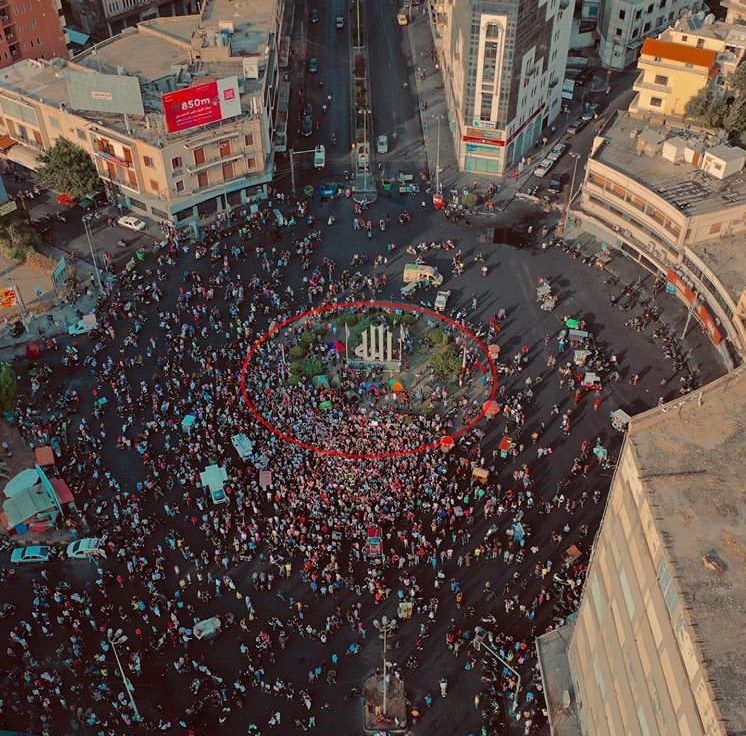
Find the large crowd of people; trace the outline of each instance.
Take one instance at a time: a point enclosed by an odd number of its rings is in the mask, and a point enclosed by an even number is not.
[[[4,665],[0,674],[0,721],[37,734],[83,733],[104,736],[143,733],[205,734],[224,724],[220,733],[265,734],[275,731],[330,730],[331,703],[360,698],[361,668],[356,657],[365,650],[373,616],[411,602],[411,618],[400,621],[393,669],[407,682],[409,723],[424,721],[443,695],[452,699],[468,681],[479,723],[463,734],[502,734],[508,719],[529,735],[546,722],[532,642],[536,635],[562,622],[577,605],[588,555],[566,553],[572,543],[587,553],[609,480],[592,449],[619,438],[578,436],[575,417],[597,408],[602,394],[580,387],[563,334],[547,335],[543,344],[503,351],[497,409],[454,445],[402,457],[358,461],[318,453],[284,441],[257,421],[242,399],[238,381],[248,346],[269,326],[316,305],[377,296],[386,285],[379,275],[351,271],[321,254],[322,237],[312,224],[280,232],[273,211],[277,200],[219,221],[196,244],[167,229],[163,246],[146,262],[122,271],[98,303],[98,330],[72,345],[49,340],[47,356],[54,369],[18,403],[18,426],[28,446],[58,445],[58,470],[73,489],[78,513],[67,514],[67,534],[102,537],[106,556],[82,586],[46,568],[33,577],[29,614],[3,623]],[[348,433],[354,450],[426,445],[471,406],[450,407],[443,399],[432,414],[372,435],[363,424]],[[312,410],[319,390],[305,384],[302,401],[276,402],[278,423],[302,428],[302,435],[329,444],[328,417]],[[233,654],[221,658],[194,638],[194,622],[219,615],[222,637],[234,636]],[[199,476],[212,463],[226,468],[227,503],[214,505]],[[519,694],[513,673],[470,646],[478,626],[504,659],[523,673]],[[255,388],[265,379],[281,391],[277,351],[267,351],[256,366]],[[468,320],[469,327],[499,342],[510,327],[488,315]],[[347,416],[349,405],[335,408],[340,423],[369,421],[380,409],[375,401]],[[551,447],[561,441],[578,448],[575,464],[556,468]],[[241,459],[230,441],[237,432],[252,438],[252,455]],[[601,371],[609,364],[601,343],[586,344]],[[368,526],[380,527],[381,551],[370,550]],[[562,391],[556,405],[536,401],[539,394]],[[121,674],[131,679],[138,714]],[[282,203],[302,220],[304,209]],[[570,361],[570,376],[557,372]]]

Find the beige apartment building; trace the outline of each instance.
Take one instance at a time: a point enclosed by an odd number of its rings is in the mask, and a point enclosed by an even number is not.
[[[88,150],[114,201],[126,210],[191,228],[225,210],[264,195],[273,174],[273,135],[278,82],[277,48],[284,4],[283,0],[207,0],[200,15],[153,19],[99,44],[70,61],[24,61],[0,71],[0,113],[7,136],[5,156],[34,169],[38,154],[63,136]],[[199,115],[219,109],[220,119]],[[178,121],[169,123],[167,112]]]
[[[746,732],[746,662],[743,637],[746,612],[746,511],[742,470],[746,455],[746,370],[743,366],[683,398],[632,418],[617,466],[600,530],[594,545],[581,604],[573,621],[538,638],[537,648],[553,736],[737,736]]]
[[[648,38],[643,43],[637,65],[640,72],[634,83],[633,88],[636,94],[629,108],[630,112],[648,113],[680,117],[684,116],[687,103],[704,88],[717,83],[720,69],[715,50],[697,47],[686,44]]]
[[[721,354],[727,366],[738,365],[746,354],[746,253],[742,247],[746,233],[746,151],[720,143],[716,137],[705,132],[698,133],[620,111],[595,138],[586,169],[579,207],[572,212],[582,229],[595,236],[610,249],[620,251],[657,276],[661,276],[687,305],[692,322],[698,322]]]

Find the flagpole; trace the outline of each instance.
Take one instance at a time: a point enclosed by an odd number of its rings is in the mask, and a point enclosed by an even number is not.
[[[350,362],[349,361],[348,351],[349,335],[349,329],[347,323],[345,323],[345,355],[346,363]]]

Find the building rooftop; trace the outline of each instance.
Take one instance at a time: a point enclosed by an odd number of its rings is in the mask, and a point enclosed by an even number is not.
[[[717,53],[712,50],[696,48],[688,45],[664,41],[647,37],[642,46],[641,55],[653,56],[701,67],[709,68],[716,62]]]
[[[695,636],[705,676],[710,684],[729,734],[744,733],[746,729],[746,659],[743,655],[743,632],[746,619],[746,497],[744,493],[743,468],[746,461],[746,367],[742,366],[705,387],[669,404],[634,417],[630,424],[627,441],[636,457],[643,487],[648,496],[658,528],[665,543]]]
[[[741,47],[746,46],[746,27],[732,23],[715,20],[713,14],[706,14],[703,10],[696,13],[689,13],[678,19],[670,29],[677,32],[690,34],[699,37],[716,39],[722,41],[727,45]],[[664,37],[669,31],[665,31],[662,40],[668,40]]]
[[[714,273],[730,294],[736,304],[741,293],[746,287],[746,254],[744,250],[744,235],[730,235],[696,244],[689,244],[688,248],[701,258]]]
[[[672,119],[667,126],[657,124],[646,118],[634,117],[625,111],[620,111],[601,135],[605,142],[596,148],[592,158],[611,167],[638,181],[645,187],[655,192],[689,217],[746,203],[746,172],[742,171],[722,179],[712,177],[693,164],[681,161],[675,163],[662,157],[660,149],[661,142],[684,136],[689,145],[704,151],[720,145],[721,141],[713,135],[695,132],[682,125],[678,128]],[[637,140],[650,146],[655,155],[637,154]]]
[[[166,134],[162,116],[161,95],[163,91],[198,84],[203,81],[236,75],[241,79],[240,90],[244,110],[256,110],[262,106],[246,99],[261,94],[265,81],[268,56],[275,45],[273,37],[279,21],[278,0],[207,0],[200,15],[159,18],[143,22],[78,54],[72,61],[57,59],[51,62],[23,60],[0,71],[0,87],[33,97],[54,106],[70,105],[65,76],[65,69],[134,76],[139,78],[146,117],[130,115],[128,121],[130,131],[139,138],[156,142],[177,139],[181,134]],[[79,110],[78,115],[128,133],[122,114]]]

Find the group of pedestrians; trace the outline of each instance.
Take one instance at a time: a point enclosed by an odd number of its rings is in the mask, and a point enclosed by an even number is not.
[[[460,672],[467,672],[483,735],[499,733],[507,718],[518,720],[528,735],[545,723],[532,639],[565,619],[577,604],[588,555],[567,553],[572,544],[587,554],[609,478],[591,450],[615,439],[578,435],[575,418],[599,397],[571,380],[562,382],[559,412],[536,400],[543,392],[557,393],[570,348],[551,334],[545,344],[503,355],[496,409],[451,449],[442,447],[402,457],[355,460],[321,454],[287,442],[256,420],[240,394],[240,375],[251,339],[310,306],[376,296],[386,281],[348,268],[321,254],[322,236],[311,226],[279,231],[274,211],[279,206],[300,216],[305,208],[277,200],[222,219],[195,244],[171,228],[151,261],[122,272],[97,304],[98,330],[71,347],[50,343],[50,362],[59,368],[18,405],[18,427],[29,446],[58,445],[58,470],[74,490],[78,513],[67,514],[72,536],[101,536],[107,559],[96,559],[89,581],[81,585],[44,570],[32,580],[30,613],[11,623],[3,642],[5,661],[0,683],[0,718],[31,732],[113,735],[159,732],[200,735],[222,723],[227,733],[267,734],[277,729],[331,729],[328,713],[344,695],[359,699],[360,655],[365,652],[372,619],[411,603],[411,618],[400,622],[394,668],[407,684],[409,718],[416,723],[443,698],[459,691]],[[436,400],[429,415],[399,423],[384,380],[381,397],[338,405],[330,415],[317,410],[324,391],[306,383],[287,393],[278,349],[264,350],[249,372],[249,385],[276,422],[321,445],[368,453],[427,445],[478,406]],[[222,659],[194,638],[194,622],[219,615],[222,637],[234,637],[237,655]],[[478,626],[504,660],[523,672],[524,684],[514,704],[515,674],[471,647]],[[199,476],[212,463],[227,469],[226,504],[214,504]],[[499,343],[511,329],[504,311],[500,320],[474,317],[466,326]],[[581,470],[555,467],[551,449],[562,441],[576,447]],[[58,381],[73,381],[81,395],[79,414],[60,390]],[[250,457],[239,458],[230,439],[239,432],[252,440]],[[599,371],[610,365],[598,340],[591,347]],[[121,674],[131,680],[142,720],[138,720]],[[381,551],[371,550],[368,527],[380,527]],[[347,389],[357,392],[362,381],[349,374]],[[298,652],[306,670],[298,675]]]

